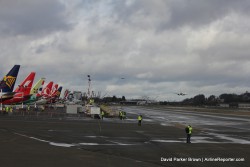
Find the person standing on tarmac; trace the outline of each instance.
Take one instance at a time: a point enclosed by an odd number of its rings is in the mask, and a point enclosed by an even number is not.
[[[142,115],[138,115],[138,126],[141,126],[142,119]]]
[[[124,120],[126,117],[126,112],[123,111],[122,114],[122,119]]]
[[[119,111],[119,117],[121,121],[122,119],[122,111]]]
[[[8,105],[5,109],[5,113],[8,114],[9,113],[9,109]]]
[[[13,111],[13,107],[11,106],[9,110],[9,115],[12,115]]]
[[[101,111],[101,117],[103,121],[104,113],[105,115],[104,111]]]
[[[186,143],[191,143],[191,139],[192,129],[191,125],[188,125],[185,129],[187,137],[186,139]]]

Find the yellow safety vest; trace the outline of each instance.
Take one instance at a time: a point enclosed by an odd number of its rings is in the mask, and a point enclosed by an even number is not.
[[[189,133],[187,134],[192,134],[192,127],[190,126],[188,126],[189,130]]]

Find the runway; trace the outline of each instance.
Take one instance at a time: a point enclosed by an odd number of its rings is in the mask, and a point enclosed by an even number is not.
[[[47,117],[49,118],[30,116],[0,116],[0,160],[1,166],[52,166],[60,166],[62,167],[71,166],[143,166],[147,167],[164,166],[248,166],[249,162],[250,149],[250,132],[249,128],[250,120],[249,116],[243,116],[207,113],[203,113],[173,109],[142,107],[134,106],[121,108],[127,112],[127,120],[121,120],[117,118],[104,118],[104,120],[99,120],[86,117]],[[190,144],[185,144],[185,135],[184,128],[187,124],[191,124],[193,128],[193,133]],[[142,126],[138,126],[136,118],[138,114],[143,114],[143,120]]]

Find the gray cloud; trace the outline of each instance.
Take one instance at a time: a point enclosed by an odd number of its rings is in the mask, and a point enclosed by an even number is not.
[[[62,4],[57,1],[44,0],[42,1],[19,1],[12,0],[8,1],[0,1],[0,27],[1,35],[6,35],[11,34],[16,35],[45,34],[57,31],[64,30],[69,30],[70,26],[71,26],[67,20],[67,16],[65,12],[65,8]]]
[[[205,1],[180,1],[164,0],[154,1],[150,0],[82,1],[28,1],[22,2],[12,0],[7,2],[0,2],[0,49],[1,53],[0,61],[5,63],[0,68],[2,74],[14,64],[21,64],[20,80],[31,71],[37,71],[37,77],[46,77],[48,81],[53,80],[70,89],[87,90],[87,75],[92,75],[93,89],[111,95],[124,95],[128,98],[146,96],[157,97],[162,100],[177,100],[181,99],[174,92],[183,91],[191,96],[202,93],[208,95],[229,92],[241,93],[249,89],[250,80],[248,76],[250,71],[249,50],[250,35],[249,37],[250,24],[248,7],[249,1],[218,0]],[[121,81],[121,77],[126,78]]]
[[[157,30],[162,30],[179,28],[183,26],[191,26],[195,28],[202,26],[205,26],[217,20],[221,19],[227,15],[232,12],[239,13],[245,15],[249,15],[250,2],[246,0],[241,1],[227,0],[215,0],[205,1],[191,0],[187,1],[179,0],[171,1],[173,0],[161,0],[157,1],[145,0],[139,0],[135,1],[131,1],[129,4],[128,1],[116,1],[113,3],[114,7],[114,16],[118,22],[124,22],[124,24],[128,24],[133,25],[138,28],[138,27],[146,29],[152,27]]]

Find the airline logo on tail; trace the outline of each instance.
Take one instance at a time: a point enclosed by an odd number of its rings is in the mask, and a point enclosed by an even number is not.
[[[33,81],[29,80],[25,82],[23,86],[26,87],[30,86],[28,85]]]
[[[57,91],[58,87],[58,84],[54,84],[50,93],[50,96],[56,96]]]
[[[57,89],[56,96],[56,97],[60,97],[61,92],[62,90],[62,86],[61,86]]]
[[[15,85],[16,77],[10,76],[4,76],[4,79],[3,80],[10,89],[13,85],[14,83]]]
[[[20,65],[14,65],[14,66],[3,78],[0,82],[0,87],[1,91],[6,93],[8,92],[12,92],[16,81],[17,76],[19,71]]]
[[[35,94],[39,93],[38,92],[38,89],[33,88],[34,95]]]
[[[50,95],[50,90],[47,86],[44,90],[44,94],[46,95]]]
[[[41,96],[42,92],[42,91],[44,84],[45,81],[43,80],[41,85],[40,86],[37,91],[37,95],[40,96]]]
[[[52,81],[48,83],[46,87],[42,90],[42,96],[46,97],[50,97],[51,93],[51,89],[52,89],[53,82]]]
[[[42,91],[45,80],[44,82],[44,79],[40,87],[39,86],[39,90],[38,90],[40,94]]]

